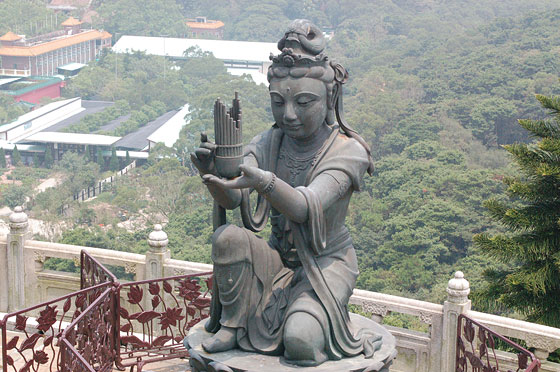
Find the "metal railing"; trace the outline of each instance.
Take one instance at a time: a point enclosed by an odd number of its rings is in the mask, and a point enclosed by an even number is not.
[[[80,288],[83,289],[94,286],[101,283],[107,283],[105,282],[116,283],[118,278],[111,272],[107,269],[101,264],[93,257],[84,250],[80,251]]]
[[[40,366],[42,371],[62,371],[59,344],[59,339],[68,322],[72,322],[77,318],[106,290],[111,287],[111,283],[101,283],[94,286],[15,312],[5,315],[0,322],[1,335],[2,371],[37,371]],[[17,333],[8,339],[8,330]]]
[[[31,70],[10,69],[9,69],[1,68],[0,71],[0,75],[9,76],[16,76],[27,77],[31,75]]]
[[[517,355],[517,367],[516,372],[524,371],[527,372],[537,372],[541,365],[539,360],[531,352],[512,341],[498,334],[476,321],[463,314],[458,316],[457,331],[456,360],[456,372],[465,372],[469,371],[478,372],[488,371],[493,372],[505,371],[504,366],[499,364],[497,353],[497,346],[498,342],[505,345]],[[509,369],[506,371],[510,372],[513,370]],[[529,357],[531,361],[529,364]]]
[[[200,274],[193,274],[170,277],[153,280],[147,280],[119,285],[117,289],[117,298],[127,298],[126,303],[128,310],[124,307],[125,303],[118,301],[117,322],[119,329],[117,343],[121,345],[116,358],[115,364],[119,369],[129,367],[136,366],[140,372],[144,364],[189,356],[182,342],[189,329],[196,324],[209,316],[210,299],[209,297],[211,272]]]
[[[82,202],[99,195],[103,192],[110,190],[114,182],[117,182],[117,178],[121,176],[126,175],[128,172],[136,167],[136,161],[132,161],[129,165],[117,172],[113,175],[103,180],[98,181],[97,185],[90,186],[78,192],[73,195],[73,200],[75,201]]]
[[[63,331],[60,341],[61,371],[67,371],[102,372],[111,371],[117,354],[116,340],[118,336],[115,313],[115,288],[111,286],[105,290],[102,294]]]
[[[95,372],[110,371],[115,364],[118,368],[135,367],[140,372],[144,364],[188,356],[182,342],[189,329],[203,319],[209,316],[211,276],[212,272],[184,275],[120,284],[115,276],[87,252],[82,250],[80,257],[80,277],[81,290],[32,307],[8,314],[0,321],[2,366],[2,371],[26,372],[33,371],[68,372],[72,371]]]

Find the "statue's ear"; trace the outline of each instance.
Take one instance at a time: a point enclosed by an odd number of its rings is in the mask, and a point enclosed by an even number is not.
[[[328,109],[327,112],[327,124],[331,125],[335,123],[335,114],[336,100],[338,99],[338,95],[339,89],[340,89],[339,84],[335,83],[332,89],[331,94],[328,95],[327,104]]]
[[[329,98],[328,102],[328,106],[329,110],[334,110],[335,106],[336,108],[336,104],[340,91],[340,84],[336,82],[333,85],[332,92]]]
[[[327,112],[327,114],[326,121],[328,125],[331,125],[335,123],[335,115],[334,108],[329,108]]]

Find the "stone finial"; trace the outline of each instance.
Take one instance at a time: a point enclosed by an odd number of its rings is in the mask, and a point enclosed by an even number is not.
[[[458,271],[454,273],[454,278],[450,279],[447,286],[448,300],[454,303],[464,303],[468,302],[468,296],[470,292],[470,286],[468,280],[464,279],[464,275],[462,271]]]
[[[21,206],[17,206],[9,217],[9,221],[10,229],[12,233],[16,233],[20,232],[28,227],[28,218],[27,214],[23,212],[23,208]]]
[[[168,244],[168,238],[167,234],[163,231],[162,227],[159,223],[154,226],[154,231],[151,232],[148,237],[148,242],[151,251],[156,251],[164,252]]]

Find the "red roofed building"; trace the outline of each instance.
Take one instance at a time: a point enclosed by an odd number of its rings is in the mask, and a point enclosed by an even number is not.
[[[186,23],[189,28],[189,37],[198,38],[211,38],[222,39],[224,30],[224,22],[217,20],[207,20],[206,17],[197,17],[194,19],[188,19]]]
[[[87,63],[96,58],[102,49],[111,47],[111,34],[105,31],[91,30],[81,30],[82,22],[72,17],[62,23],[63,30],[58,31],[28,39],[10,32],[0,37],[0,75],[17,76],[51,76],[57,74],[57,68],[70,63]]]

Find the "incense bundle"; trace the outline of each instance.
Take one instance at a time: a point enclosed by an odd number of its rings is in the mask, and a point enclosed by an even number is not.
[[[232,102],[232,107],[228,110],[225,104],[218,99],[214,105],[214,123],[216,150],[216,166],[219,173],[222,177],[232,178],[240,175],[239,165],[242,164],[243,156],[242,129],[242,113],[240,107],[238,92],[235,92],[235,97]]]

